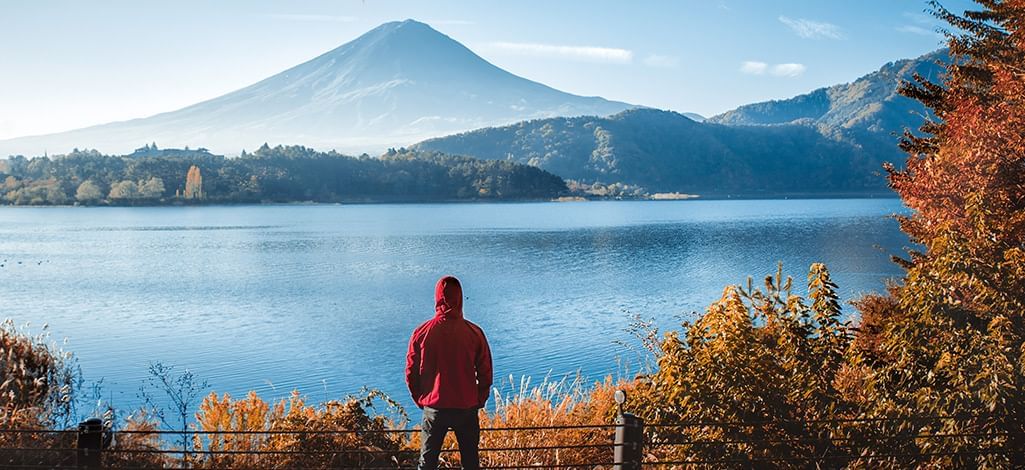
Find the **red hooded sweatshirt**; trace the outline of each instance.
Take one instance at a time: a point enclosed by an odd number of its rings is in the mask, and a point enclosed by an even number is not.
[[[409,345],[406,364],[406,381],[413,399],[418,406],[440,409],[463,409],[482,408],[487,401],[492,383],[492,360],[488,343],[481,328],[463,318],[461,285],[455,277],[445,276],[438,280],[435,291],[436,312],[434,318],[420,325],[412,334]]]

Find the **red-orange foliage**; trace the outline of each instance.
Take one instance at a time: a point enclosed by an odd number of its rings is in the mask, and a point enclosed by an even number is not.
[[[185,190],[183,196],[186,199],[203,199],[204,195],[203,188],[203,180],[200,168],[198,166],[192,165],[189,169],[186,176]]]
[[[902,90],[906,95],[918,98],[931,107],[942,121],[922,127],[934,135],[924,138],[907,137],[902,145],[911,154],[903,171],[890,170],[891,185],[915,214],[902,220],[903,231],[927,247],[929,257],[940,257],[954,245],[995,249],[1002,253],[982,253],[972,262],[983,263],[1003,260],[1005,250],[1015,261],[1020,261],[1020,251],[1025,242],[1025,79],[1025,4],[1020,0],[1000,1],[979,1],[987,9],[960,17],[940,8],[938,14],[954,25],[969,30],[969,35],[952,38],[950,44],[955,63],[948,65],[948,78],[943,88],[920,79],[918,84],[906,84]],[[962,295],[961,300],[972,300]]]
[[[965,32],[949,40],[953,60],[943,87],[923,80],[903,86],[902,92],[929,105],[942,121],[925,125],[926,137],[907,136],[902,146],[910,153],[905,170],[890,169],[890,182],[914,214],[901,220],[902,229],[926,248],[904,262],[908,274],[887,300],[867,298],[859,304],[878,341],[855,342],[863,347],[853,362],[864,372],[866,415],[970,415],[972,419],[939,422],[920,427],[906,425],[887,430],[887,434],[932,432],[943,433],[993,433],[985,438],[873,444],[880,450],[915,452],[956,452],[989,448],[1025,448],[1025,284],[1025,0],[977,0],[983,9],[958,16],[935,4],[937,15]],[[938,466],[1005,468],[1014,462],[1006,455],[967,455],[933,457],[922,461]]]

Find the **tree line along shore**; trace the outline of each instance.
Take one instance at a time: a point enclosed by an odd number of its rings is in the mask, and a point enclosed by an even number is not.
[[[560,177],[530,166],[503,161],[488,161],[424,151],[392,150],[378,158],[366,156],[352,157],[333,152],[320,152],[301,146],[265,146],[232,159],[212,154],[204,149],[159,149],[155,144],[145,146],[128,155],[118,156],[104,155],[94,150],[76,150],[61,156],[29,158],[14,156],[0,161],[0,204],[19,205],[147,205],[180,204],[322,202],[485,200],[522,200],[551,199],[564,195],[569,189]]]

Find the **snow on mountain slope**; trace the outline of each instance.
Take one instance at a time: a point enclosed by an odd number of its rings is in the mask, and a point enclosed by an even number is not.
[[[95,148],[108,153],[126,152],[152,141],[166,147],[205,147],[220,153],[233,154],[268,142],[272,144],[294,144],[352,152],[381,150],[440,135],[537,118],[585,115],[608,115],[633,107],[629,104],[569,94],[509,73],[491,64],[455,40],[418,21],[409,20],[383,24],[352,41],[311,60],[242,89],[179,110],[148,117],[41,136],[24,137],[0,141],[0,156],[23,154],[27,156],[68,151],[74,148]]]

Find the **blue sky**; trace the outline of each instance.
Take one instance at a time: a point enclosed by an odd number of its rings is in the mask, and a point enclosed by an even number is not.
[[[914,57],[942,46],[942,39],[934,31],[938,24],[924,13],[925,0],[682,0],[657,2],[520,0],[507,2],[398,0],[172,1],[104,0],[30,1],[0,0],[0,138],[54,132],[173,110],[238,89],[339,46],[383,22],[411,18],[431,24],[495,64],[514,73],[572,93],[594,95],[653,107],[712,115],[746,103],[790,97],[823,86],[850,81],[892,60]],[[946,7],[960,11],[973,5],[967,0],[944,0]]]

